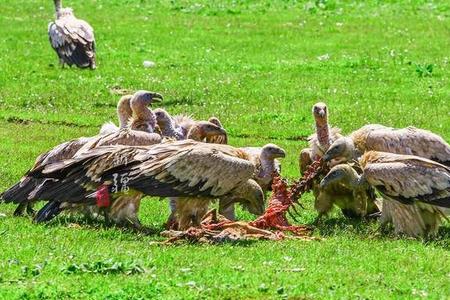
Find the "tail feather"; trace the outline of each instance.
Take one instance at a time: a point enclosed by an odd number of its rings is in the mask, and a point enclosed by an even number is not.
[[[56,216],[62,211],[61,207],[61,203],[56,201],[50,201],[43,207],[39,210],[34,219],[35,223],[47,222],[54,218]]]
[[[1,200],[7,203],[11,202],[16,203],[21,203],[25,202],[29,200],[29,194],[41,183],[42,179],[35,178],[29,177],[23,177],[22,180],[11,187],[0,195]]]

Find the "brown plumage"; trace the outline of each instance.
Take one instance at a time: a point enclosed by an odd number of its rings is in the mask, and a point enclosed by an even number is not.
[[[228,144],[228,140],[226,132],[222,135],[208,136],[205,138],[205,142],[210,143],[224,144]],[[220,120],[216,117],[210,117],[207,121],[215,125],[220,128],[225,129],[222,124]]]
[[[349,171],[348,165],[336,165],[323,180],[321,184],[325,186],[335,181],[344,179],[354,187],[364,187],[371,186],[378,190],[383,196],[383,209],[382,213],[384,222],[393,222],[396,232],[401,232],[413,236],[435,235],[442,218],[449,212],[450,204],[450,168],[430,160],[416,156],[395,154],[383,152],[370,151],[361,156],[360,163],[363,170],[362,176]],[[414,206],[406,209],[404,205]]]
[[[61,0],[54,0],[56,15],[56,20],[48,24],[48,34],[51,45],[58,55],[60,62],[63,66],[66,64],[70,66],[75,65],[81,68],[87,68],[96,69],[95,52],[95,41],[93,28],[85,21],[78,19],[75,17],[71,8],[62,8]]]
[[[71,158],[82,153],[87,152],[96,147],[115,144],[126,145],[151,145],[161,142],[161,136],[153,133],[139,131],[133,129],[140,126],[135,126],[135,122],[140,125],[144,123],[146,118],[150,113],[137,113],[131,118],[130,128],[126,128],[106,135],[99,135],[91,137],[83,137],[66,142],[55,147],[49,151],[39,156],[31,169],[19,182],[4,193],[3,198],[8,201],[21,202],[14,213],[16,215],[22,215],[27,207],[29,213],[32,213],[31,205],[35,200],[27,200],[34,197],[35,189],[43,186],[47,180],[36,180],[29,177],[27,174],[34,171],[44,165]],[[152,102],[154,97],[161,97],[159,94],[145,91],[138,91],[133,96],[131,102],[136,102],[140,104],[133,105],[134,109],[140,109],[150,111],[144,104]],[[146,129],[150,126],[142,126]],[[139,119],[139,117],[144,117],[144,119]],[[153,120],[150,116],[149,121]],[[154,131],[150,128],[150,132]]]
[[[47,221],[60,212],[63,207],[62,203],[89,204],[95,204],[95,196],[99,188],[106,187],[110,194],[113,204],[117,197],[123,196],[139,198],[143,195],[167,197],[184,197],[188,202],[192,199],[203,201],[207,203],[212,199],[226,195],[241,200],[253,213],[260,214],[264,211],[264,198],[262,190],[256,182],[250,178],[256,169],[242,150],[226,145],[208,144],[188,140],[186,141],[169,142],[149,147],[141,147],[119,146],[99,147],[71,159],[44,166],[30,173],[29,177],[37,179],[48,179],[46,186],[36,192],[36,199],[45,199],[49,201],[36,216],[36,221]],[[126,216],[128,220],[138,222],[136,212],[130,210]],[[192,223],[197,224],[201,216],[191,215]]]
[[[359,176],[356,170],[350,165],[346,164],[338,167],[340,171],[342,169],[350,175],[341,177],[337,175],[338,171],[339,170],[333,169],[324,177],[328,180],[322,180],[320,186],[314,188],[313,191],[315,196],[314,209],[319,213],[317,220],[319,220],[323,215],[327,215],[332,209],[334,205],[340,208],[343,215],[349,218],[359,218],[379,212],[379,208],[377,203],[374,189],[370,186],[362,186],[354,185],[350,178],[356,178]]]
[[[450,145],[440,136],[429,131],[412,127],[400,129],[391,128],[375,124],[364,126],[351,134],[350,136],[341,138],[335,141],[329,149],[324,157],[327,162],[333,160],[337,162],[347,161],[358,158],[367,151],[379,151],[392,153],[418,156],[432,160],[445,165],[450,166]]]
[[[315,200],[314,205],[315,209],[318,213],[317,222],[324,216],[328,215],[334,206],[338,206],[346,217],[357,218],[373,213],[378,212],[377,208],[374,204],[375,196],[372,190],[367,190],[363,191],[357,190],[352,190],[350,186],[338,183],[328,186],[325,188],[320,187],[320,181],[323,176],[319,176],[313,183],[312,187]],[[323,156],[333,142],[342,137],[338,128],[330,128],[328,121],[328,109],[325,103],[320,102],[313,105],[312,112],[315,122],[316,132],[309,137],[309,147],[301,151],[299,164],[302,175],[310,164]],[[366,207],[363,210],[362,206]]]
[[[168,112],[162,109],[157,109],[155,112],[157,123],[162,132],[163,136],[176,139],[176,140],[191,139],[200,142],[206,142],[222,144],[226,144],[227,140],[227,134],[225,130],[221,125],[220,121],[216,118],[209,118],[214,122],[206,121],[197,121],[185,116],[172,117]],[[189,210],[191,206],[191,212],[197,212],[194,214],[198,214],[203,211],[207,212],[207,203],[204,202],[192,201],[185,203],[184,199],[178,199],[174,196],[169,198],[170,215],[167,222],[168,226],[171,227],[177,223],[181,224],[186,222],[179,220],[184,220],[188,219],[185,215],[190,215]]]
[[[255,173],[252,178],[257,182],[264,192],[270,191],[275,173],[276,174],[280,174],[281,170],[281,166],[278,160],[280,158],[284,158],[286,154],[285,150],[274,144],[267,144],[262,147],[249,147],[239,148],[248,155],[250,160],[255,166]],[[220,199],[219,204],[219,212],[229,220],[236,220],[234,206],[229,204],[227,209],[224,205],[230,200],[224,199]]]

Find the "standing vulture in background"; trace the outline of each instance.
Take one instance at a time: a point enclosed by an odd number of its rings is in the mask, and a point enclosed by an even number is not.
[[[450,212],[450,168],[430,160],[418,156],[394,154],[385,152],[368,151],[361,157],[360,162],[364,174],[359,175],[348,166],[344,164],[335,166],[321,182],[321,186],[326,186],[336,181],[345,181],[356,189],[371,186],[378,190],[383,196],[382,220],[393,222],[396,232],[402,232],[411,236],[419,236],[434,235],[437,231],[443,217]],[[407,205],[412,209],[403,209]]]
[[[150,133],[154,130],[150,127],[154,126],[154,117],[147,106],[153,102],[162,99],[161,94],[145,91],[138,91],[133,96],[131,100],[133,104],[131,107],[135,110],[141,110],[146,112],[137,111],[133,111],[133,116],[130,123],[130,128],[126,128],[110,134],[90,137],[83,137],[60,144],[37,158],[34,165],[20,181],[2,194],[1,198],[7,202],[11,202],[20,203],[14,213],[15,216],[23,215],[25,209],[32,215],[32,203],[36,201],[35,193],[47,183],[47,180],[39,180],[28,176],[28,174],[48,164],[71,158],[79,154],[90,150],[98,146],[119,144],[124,145],[151,145],[161,142],[161,137],[154,133]],[[147,129],[147,132],[137,131],[142,128]],[[148,126],[142,125],[147,122]]]
[[[429,131],[412,127],[400,129],[391,128],[376,124],[371,125],[367,125],[355,131],[347,137],[343,137],[335,141],[330,147],[324,157],[325,161],[345,162],[346,161],[357,159],[367,151],[377,151],[418,156],[432,160],[450,167],[450,145],[440,136]]]
[[[335,127],[331,128],[328,123],[328,111],[327,107],[325,103],[319,102],[314,105],[312,109],[312,113],[315,121],[316,132],[308,137],[309,144],[309,148],[303,149],[300,154],[299,160],[299,164],[300,170],[302,174],[313,161],[323,156],[333,142],[342,136],[340,133],[340,129]]]
[[[251,178],[256,169],[242,150],[225,145],[199,143],[191,140],[185,141],[169,142],[149,147],[111,146],[99,147],[68,160],[46,165],[34,170],[27,175],[31,178],[41,180],[48,179],[46,187],[36,192],[36,199],[45,199],[49,201],[39,212],[36,217],[36,221],[46,221],[51,219],[64,209],[64,203],[103,206],[110,215],[114,215],[115,204],[120,198],[139,199],[144,195],[166,197],[183,197],[183,201],[202,201],[206,203],[215,198],[225,196],[242,201],[252,213],[261,214],[264,210],[264,196],[260,186]],[[188,215],[186,220],[180,220],[181,229],[185,223],[199,225],[203,212],[196,215]],[[137,215],[135,220],[128,220],[138,222]],[[124,208],[119,204],[118,209]],[[128,214],[129,219],[134,216]]]
[[[107,122],[103,124],[100,130],[99,135],[103,135],[115,132],[127,127],[129,121],[132,116],[133,113],[130,104],[130,100],[132,99],[133,95],[123,95],[119,100],[117,107],[117,114],[119,121],[119,127],[118,127],[112,122]]]
[[[253,179],[258,183],[264,192],[270,191],[271,189],[274,174],[280,174],[281,170],[281,165],[277,158],[284,158],[286,155],[285,150],[274,144],[267,144],[262,147],[251,147],[239,148],[243,151],[250,157],[250,161],[255,165],[256,169]],[[220,199],[219,204],[219,212],[229,220],[235,220],[235,213],[233,205],[227,205],[228,200],[224,199]]]
[[[95,57],[95,41],[93,28],[85,21],[78,19],[75,17],[71,8],[62,8],[61,0],[54,0],[56,15],[56,20],[48,24],[48,33],[51,45],[58,55],[62,67],[66,64],[70,66],[75,65],[80,68],[89,68],[94,69],[96,68]]]

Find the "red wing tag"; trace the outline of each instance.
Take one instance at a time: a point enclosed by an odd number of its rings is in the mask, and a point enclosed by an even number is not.
[[[109,207],[110,205],[110,199],[109,190],[108,186],[104,185],[102,185],[97,188],[96,197],[96,205],[100,208]]]

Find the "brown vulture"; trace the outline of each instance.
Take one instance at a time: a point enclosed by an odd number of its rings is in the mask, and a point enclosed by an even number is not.
[[[83,137],[60,144],[37,158],[34,165],[28,173],[15,185],[3,193],[2,198],[8,202],[15,202],[20,203],[13,215],[19,216],[23,214],[26,208],[29,214],[33,213],[32,209],[33,195],[35,189],[43,186],[48,180],[38,180],[28,176],[29,173],[47,164],[71,158],[78,154],[88,151],[99,146],[120,144],[123,145],[151,145],[161,142],[161,137],[153,132],[154,117],[148,107],[152,102],[162,99],[161,94],[145,91],[137,91],[131,99],[133,111],[133,116],[130,122],[130,128],[126,128],[106,135],[99,135],[91,137]],[[141,129],[149,130],[147,132],[139,131]]]
[[[270,191],[271,189],[273,178],[275,174],[280,174],[281,170],[281,165],[278,159],[286,156],[285,150],[274,144],[267,144],[262,147],[249,147],[239,148],[243,151],[250,157],[250,161],[255,165],[256,171],[253,178],[261,187],[264,192]],[[219,203],[219,212],[229,220],[235,220],[235,215],[234,206],[229,204],[228,208],[223,207],[227,200],[221,200]]]
[[[399,129],[391,128],[376,124],[367,125],[355,131],[347,137],[343,137],[335,141],[330,147],[324,157],[324,161],[331,161],[340,162],[358,159],[364,152],[373,150],[374,151],[388,152],[392,153],[418,156],[432,160],[445,165],[450,166],[450,146],[442,137],[427,130],[410,127]]]
[[[123,218],[132,223],[139,223],[137,216],[137,209],[124,209],[120,203],[122,197],[140,199],[143,195],[166,197],[183,197],[182,201],[193,201],[207,203],[212,199],[227,195],[231,199],[239,199],[252,213],[261,214],[264,210],[264,196],[260,187],[252,178],[255,171],[254,165],[242,150],[225,145],[199,143],[191,140],[182,141],[168,142],[149,147],[115,146],[98,147],[70,159],[45,165],[31,171],[27,177],[37,180],[47,180],[45,188],[38,189],[31,200],[43,199],[49,202],[38,212],[35,218],[37,222],[48,221],[64,209],[67,204],[73,205],[82,204],[96,205],[104,208],[108,215],[118,215],[110,211],[118,208],[123,211]],[[185,220],[180,220],[180,226],[191,223],[198,225],[203,215],[192,214],[187,216]],[[11,199],[16,203],[22,200]],[[30,189],[25,185],[23,189]]]
[[[321,186],[326,186],[336,181],[345,182],[354,188],[364,188],[371,186],[378,190],[383,197],[382,220],[386,222],[393,222],[396,232],[402,232],[411,236],[419,236],[434,235],[437,231],[443,217],[449,213],[450,203],[450,168],[431,160],[417,156],[396,154],[384,152],[370,151],[361,156],[360,163],[364,173],[360,176],[345,164],[335,166],[321,182]]]

